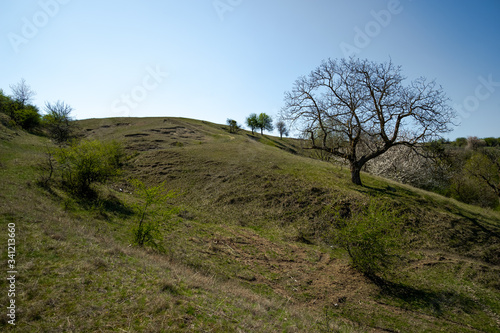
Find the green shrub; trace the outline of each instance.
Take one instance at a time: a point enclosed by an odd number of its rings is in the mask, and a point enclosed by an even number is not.
[[[342,248],[346,250],[351,260],[352,266],[361,272],[369,276],[375,276],[379,274],[388,272],[397,257],[403,243],[401,241],[401,226],[402,218],[398,217],[396,212],[386,205],[372,201],[362,212],[356,213],[348,219],[343,221],[336,232],[335,239],[338,245]]]
[[[451,197],[465,203],[487,208],[494,208],[498,206],[498,198],[493,191],[476,179],[464,174],[460,174],[452,179],[452,183],[449,189],[449,193]]]
[[[236,120],[231,119],[227,119],[227,122],[226,122],[229,127],[229,132],[234,134],[238,133],[238,132],[241,128],[241,127],[237,122]]]
[[[463,202],[483,207],[494,208],[499,207],[500,191],[500,155],[493,147],[491,150],[469,151],[467,155],[464,154],[463,161],[461,161],[462,168],[456,172],[452,178],[448,190],[448,194],[452,197]]]
[[[490,147],[495,147],[499,145],[500,141],[499,139],[491,137],[487,138],[484,138],[484,140],[487,146]]]
[[[14,121],[20,126],[24,129],[29,131],[34,129],[40,125],[41,121],[41,117],[36,106],[29,105],[25,107],[14,111]]]
[[[12,102],[11,98],[4,93],[2,89],[0,89],[0,111],[1,113],[10,114],[10,106]]]
[[[35,94],[23,80],[18,84],[10,87],[13,89],[14,97],[8,96],[0,89],[0,112],[8,115],[15,124],[15,125],[19,126],[28,131],[32,130],[39,126],[41,122],[41,116],[37,107],[33,105],[29,104],[29,102]]]
[[[8,115],[16,125],[24,129],[29,131],[34,129],[41,124],[41,116],[37,107],[32,105],[28,105],[24,106],[20,104],[20,103],[0,94],[0,111]]]
[[[463,137],[459,137],[461,138],[458,138],[453,142],[452,143],[453,146],[460,147],[465,147],[467,144],[467,139]]]
[[[176,195],[174,191],[165,192],[165,182],[164,182],[156,186],[147,187],[143,182],[135,179],[131,181],[136,193],[138,194],[142,201],[133,205],[138,217],[138,223],[133,229],[133,233],[134,243],[142,247],[146,245],[159,250],[163,249],[160,242],[161,238],[160,223],[171,215],[172,209],[168,210],[164,207],[169,199],[175,197]]]
[[[78,144],[73,144],[66,148],[61,148],[55,152],[55,157],[63,182],[73,193],[78,194],[87,195],[92,193],[91,186],[94,183],[104,183],[113,177],[119,174],[123,154],[121,146],[115,142],[104,143],[96,140],[94,141],[83,141]]]

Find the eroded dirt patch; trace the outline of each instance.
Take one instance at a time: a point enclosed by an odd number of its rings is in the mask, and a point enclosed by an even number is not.
[[[332,306],[366,299],[377,291],[376,285],[370,284],[367,278],[355,271],[343,260],[332,258],[329,254],[293,243],[281,244],[274,242],[251,232],[240,231],[231,237],[216,235],[203,247],[202,254],[208,258],[215,256],[226,256],[232,258],[242,267],[247,267],[239,271],[235,276],[242,281],[255,285],[264,284],[270,287],[276,293],[288,299],[293,303],[302,303]],[[202,239],[192,239],[192,241],[202,243]]]

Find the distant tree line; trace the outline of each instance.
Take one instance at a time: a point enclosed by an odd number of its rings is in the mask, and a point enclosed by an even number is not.
[[[282,119],[278,120],[274,125],[272,117],[265,113],[261,113],[258,115],[255,113],[251,113],[246,119],[245,123],[250,129],[253,135],[255,134],[255,130],[259,129],[262,136],[264,131],[273,131],[275,127],[278,131],[281,139],[283,135],[287,136],[289,135],[289,131],[286,124]],[[237,121],[233,119],[227,119],[226,123],[228,126],[230,133],[237,133],[241,129],[241,125],[237,123]]]
[[[255,130],[256,129],[260,129],[262,136],[264,130],[268,131],[272,131],[274,128],[272,120],[272,118],[268,115],[264,113],[260,113],[259,115],[252,113],[246,119],[246,123],[248,127],[250,127],[253,135]]]
[[[467,138],[463,137],[459,137],[453,141],[445,140],[444,139],[440,140],[440,143],[445,144],[450,144],[451,146],[458,147],[465,147],[472,142],[480,146],[489,147],[500,147],[500,138],[489,137],[487,138],[480,139],[476,137],[471,137]]]

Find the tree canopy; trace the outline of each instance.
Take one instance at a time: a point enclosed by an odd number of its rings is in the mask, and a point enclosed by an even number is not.
[[[250,116],[246,118],[246,122],[247,126],[251,128],[252,134],[253,136],[255,128],[258,128],[258,118],[256,114],[254,113],[253,113],[249,115]]]
[[[481,152],[475,152],[465,165],[465,171],[469,174],[485,184],[495,193],[500,201],[500,153],[496,150],[484,150]]]
[[[253,135],[255,129],[258,128],[261,130],[261,134],[262,136],[264,130],[271,131],[274,129],[272,118],[268,115],[264,113],[260,113],[259,115],[252,113],[246,119],[246,123],[251,129]]]
[[[258,127],[261,131],[261,135],[263,134],[263,130],[272,131],[274,128],[272,118],[268,115],[264,113],[260,113],[257,119],[257,129]]]

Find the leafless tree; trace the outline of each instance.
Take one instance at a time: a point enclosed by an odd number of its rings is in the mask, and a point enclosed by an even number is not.
[[[469,136],[467,139],[467,144],[466,149],[475,151],[485,146],[487,144],[484,142],[485,141],[480,139],[476,136]]]
[[[22,78],[19,83],[11,85],[10,86],[10,87],[12,91],[12,96],[15,100],[21,104],[23,108],[30,103],[31,103],[33,98],[36,94],[26,82],[24,78]]]
[[[66,141],[71,138],[74,131],[76,127],[70,115],[73,110],[72,106],[60,101],[55,102],[57,103],[53,103],[45,102],[45,108],[46,114],[43,118],[50,135],[59,143]]]
[[[279,120],[276,124],[276,129],[277,127],[279,134],[280,132],[280,137],[281,139],[283,135],[288,136],[289,134],[288,128],[286,126],[285,122],[283,120]]]
[[[450,131],[450,125],[455,115],[442,88],[433,81],[428,81],[424,78],[419,78],[404,86],[400,66],[395,66],[392,62],[379,63],[351,58],[347,59],[325,61],[308,75],[297,78],[292,90],[285,93],[285,104],[281,115],[309,135],[311,142],[309,149],[322,150],[346,160],[350,165],[352,183],[362,185],[360,171],[366,163],[388,151],[391,147],[402,145],[413,147],[425,141],[437,138],[440,134]]]

